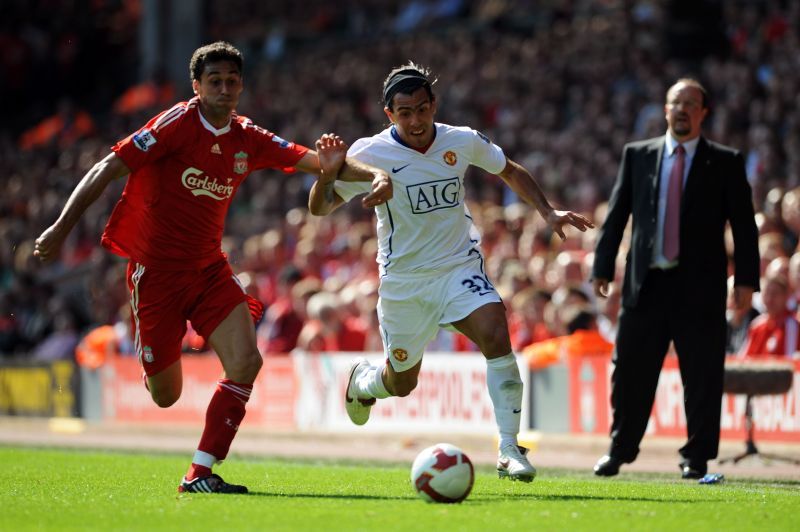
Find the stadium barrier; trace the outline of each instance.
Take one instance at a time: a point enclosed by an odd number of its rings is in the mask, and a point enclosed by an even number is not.
[[[309,431],[347,432],[351,431],[394,432],[420,431],[477,434],[494,434],[495,428],[492,406],[485,387],[485,361],[482,356],[473,354],[431,354],[426,356],[418,387],[409,397],[382,399],[374,409],[369,423],[363,427],[356,427],[350,422],[344,408],[343,395],[354,353],[310,354],[296,351],[290,356],[266,357],[247,406],[247,423],[270,428]],[[212,355],[183,356],[184,383],[182,397],[169,409],[160,409],[152,401],[142,385],[141,369],[134,357],[114,357],[101,369],[103,416],[117,421],[134,422],[196,423],[203,418],[221,368],[218,358]],[[383,359],[382,353],[366,353],[375,363]],[[523,366],[524,360],[520,359],[521,374],[526,382],[528,373]],[[523,427],[528,426],[527,408],[523,408]]]
[[[5,360],[0,365],[0,414],[7,415],[59,417],[74,417],[80,415],[80,376],[73,361],[38,362],[23,360]]]
[[[608,434],[611,417],[611,412],[609,396],[611,375],[613,368],[610,357],[593,357],[584,359],[573,358],[566,361],[562,370],[567,373],[568,388],[561,398],[569,403],[569,432],[576,433]],[[757,441],[800,442],[800,360],[794,360],[793,386],[787,394],[754,397],[752,401],[755,426],[755,437]],[[683,390],[677,357],[667,355],[660,375],[654,406],[648,425],[646,435],[686,437],[686,421],[683,404]],[[746,396],[725,394],[723,398],[721,417],[721,438],[742,441],[745,435],[744,416]],[[560,400],[551,395],[539,394],[545,404]],[[533,378],[533,386],[537,386],[537,379]]]
[[[357,428],[349,422],[341,399],[353,353],[311,354],[296,352],[289,356],[267,356],[248,406],[248,424],[282,430],[347,432],[351,431],[396,432],[416,431],[493,434],[495,429],[491,404],[485,389],[485,361],[480,354],[427,353],[418,388],[407,398],[392,398],[378,402],[369,424]],[[196,423],[202,418],[222,368],[217,358],[210,353],[183,357],[184,387],[181,399],[169,409],[157,408],[142,385],[140,366],[134,357],[112,357],[97,373],[80,371],[82,379],[99,375],[99,384],[81,386],[95,397],[79,400],[78,374],[70,363],[0,367],[0,413],[30,415],[74,415],[92,410],[78,405],[102,405],[100,418],[129,422]],[[546,432],[607,435],[611,416],[609,397],[612,366],[610,357],[571,357],[535,371],[528,371],[523,357],[518,358],[526,386],[522,427]],[[794,360],[794,387],[786,394],[753,398],[756,440],[800,443],[800,360]],[[676,357],[668,356],[665,360],[647,433],[654,436],[684,436],[686,428],[681,380]],[[720,428],[724,439],[741,441],[745,433],[744,421],[745,396],[724,395]],[[383,357],[379,352],[366,354],[375,363]]]
[[[206,409],[222,372],[222,368],[218,358],[213,354],[186,355],[182,358],[183,378],[183,391],[179,400],[171,408],[163,409],[154,404],[142,381],[142,369],[135,357],[113,357],[100,369],[102,412],[104,418],[117,421],[136,422],[197,423],[205,418]],[[298,382],[292,360],[287,357],[267,357],[255,385],[247,408],[248,422],[272,428],[291,429],[296,426],[296,398],[298,394]]]

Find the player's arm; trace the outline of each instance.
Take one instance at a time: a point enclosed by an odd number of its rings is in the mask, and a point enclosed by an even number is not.
[[[334,184],[336,179],[335,174],[332,178],[324,170],[313,185],[310,191],[308,205],[309,211],[312,215],[321,216],[325,216],[343,204],[344,200],[334,191]]]
[[[524,201],[535,208],[542,216],[548,224],[562,239],[566,238],[562,227],[568,224],[582,231],[595,226],[593,223],[583,216],[574,212],[557,210],[552,207],[538,184],[528,170],[510,159],[506,158],[505,168],[498,174],[509,187]]]
[[[332,134],[325,134],[315,143],[316,151],[308,151],[295,166],[299,169],[319,176],[312,188],[309,198],[309,209],[312,214],[325,216],[344,202],[334,191],[334,182],[338,179],[343,181],[360,182],[372,182],[371,191],[362,200],[362,205],[366,208],[372,208],[391,199],[393,194],[392,182],[386,172],[346,156],[348,146],[339,136]]]
[[[73,191],[66,203],[58,219],[35,240],[34,256],[46,262],[56,258],[66,237],[85,211],[102,193],[111,181],[127,175],[131,172],[121,158],[112,152],[92,167],[85,175]]]

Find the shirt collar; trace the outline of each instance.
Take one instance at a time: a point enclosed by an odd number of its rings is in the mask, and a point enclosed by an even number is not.
[[[396,129],[394,123],[391,127],[390,134],[394,140],[403,146],[421,153],[425,154],[432,145],[436,139],[437,131],[436,123],[434,123],[433,137],[430,142],[426,147],[422,148],[417,148],[409,145],[403,141]]]
[[[222,135],[230,131],[231,127],[231,118],[229,118],[227,125],[220,129],[218,129],[205,119],[200,109],[198,107],[198,114],[200,118],[201,122],[206,129],[216,136]]]
[[[666,133],[666,153],[671,157],[674,151],[679,144],[682,144],[688,157],[693,157],[699,143],[700,136],[686,142],[680,143],[673,137],[669,131]]]

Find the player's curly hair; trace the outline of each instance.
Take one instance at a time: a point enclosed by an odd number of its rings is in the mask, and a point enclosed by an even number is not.
[[[421,87],[425,88],[432,102],[435,98],[432,89],[432,85],[436,83],[437,79],[430,80],[431,70],[426,67],[417,64],[410,60],[406,65],[400,66],[393,68],[385,79],[383,85],[384,104],[388,107],[390,111],[393,111],[393,99],[391,96],[386,102],[387,89],[392,83],[393,79],[399,74],[417,74],[426,79],[412,80],[404,83],[400,89],[392,93],[392,95],[397,92],[404,94],[410,94]]]
[[[201,75],[207,63],[222,61],[232,61],[237,67],[241,75],[243,72],[243,55],[238,49],[228,42],[222,41],[218,41],[198,48],[193,54],[189,65],[191,80],[195,80],[200,81]]]

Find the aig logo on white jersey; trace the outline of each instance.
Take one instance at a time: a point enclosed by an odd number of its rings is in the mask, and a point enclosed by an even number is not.
[[[218,182],[217,178],[210,180],[209,176],[203,174],[202,170],[191,167],[183,172],[181,180],[182,185],[191,191],[194,196],[207,196],[217,200],[223,200],[230,198],[233,193],[234,187],[229,184],[232,179],[228,179],[228,184],[222,184]]]
[[[454,177],[449,179],[432,181],[424,183],[409,185],[406,188],[413,213],[420,214],[446,208],[451,208],[459,205],[460,189],[460,181],[458,177]]]

